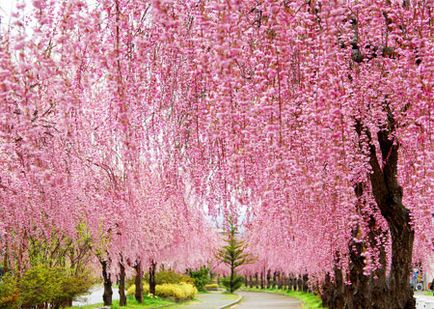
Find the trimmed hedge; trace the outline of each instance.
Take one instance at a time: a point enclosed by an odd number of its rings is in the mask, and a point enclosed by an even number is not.
[[[178,284],[172,284],[168,283],[160,284],[156,285],[156,296],[164,298],[172,298],[178,301],[193,299],[197,293],[197,289],[193,285],[189,283],[184,283],[182,282]],[[135,291],[135,285],[131,285],[127,290],[127,295],[134,295]],[[149,285],[144,285],[144,293],[147,294],[149,293]]]

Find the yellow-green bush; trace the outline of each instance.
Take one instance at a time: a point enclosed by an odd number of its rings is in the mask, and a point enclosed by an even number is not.
[[[23,275],[19,278],[10,273],[5,274],[0,280],[0,309],[6,308],[29,307],[39,307],[46,306],[57,307],[72,300],[76,296],[85,293],[92,286],[93,282],[92,278],[89,272],[83,272],[76,274],[68,268],[62,267],[49,267],[45,265],[35,265],[25,271]]]
[[[193,299],[197,293],[197,289],[191,284],[182,282],[177,284],[168,284],[170,283],[160,284],[156,285],[156,296],[164,298],[173,298],[178,301],[184,300]],[[135,286],[133,283],[127,290],[127,295],[134,295],[135,291]],[[144,283],[144,295],[149,294],[149,285]]]
[[[0,309],[15,309],[19,308],[19,294],[18,283],[16,278],[10,274],[6,274],[2,277],[0,277]]]
[[[192,284],[186,283],[180,283],[178,284],[165,284],[157,285],[156,288],[156,295],[160,297],[171,298],[173,298],[178,301],[183,300],[193,299],[197,293],[197,289]]]
[[[206,284],[205,287],[206,290],[217,290],[219,286],[217,285],[219,284],[213,283],[211,284]]]
[[[135,284],[132,284],[127,290],[127,295],[134,295],[135,293],[135,288],[136,290]],[[147,284],[143,284],[143,288],[144,294],[145,295],[149,294],[149,285]]]

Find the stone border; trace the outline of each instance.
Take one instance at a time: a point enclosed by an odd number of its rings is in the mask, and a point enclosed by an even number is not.
[[[238,304],[243,298],[243,296],[239,295],[238,294],[239,298],[234,301],[226,305],[221,306],[217,309],[224,309],[229,308],[235,305],[236,304]]]

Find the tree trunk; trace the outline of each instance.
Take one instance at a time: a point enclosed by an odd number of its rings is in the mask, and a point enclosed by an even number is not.
[[[308,281],[308,275],[306,274],[304,274],[302,278],[303,285],[302,288],[303,286],[303,291],[306,292],[310,291],[309,290]]]
[[[322,303],[323,307],[329,308],[333,308],[331,306],[331,298],[333,286],[331,280],[330,275],[328,272],[325,277],[325,279],[322,286],[322,291],[321,295]]]
[[[330,303],[329,309],[341,309],[345,308],[345,288],[343,278],[342,270],[336,266],[335,267],[335,281],[333,285],[332,291],[332,295]]]
[[[155,276],[157,263],[153,261],[151,261],[151,264],[149,268],[149,290],[150,294],[155,295],[156,284],[156,280]]]
[[[102,266],[103,286],[104,286],[103,299],[104,306],[111,306],[112,304],[112,296],[113,294],[111,277],[110,273],[108,271],[108,261],[104,260],[103,261],[99,260]]]
[[[302,277],[300,274],[297,278],[297,290],[299,291],[303,291],[303,282]]]
[[[135,282],[135,298],[138,303],[143,303],[143,274],[140,260],[138,260],[135,265],[134,267],[136,271]]]
[[[375,201],[388,224],[392,242],[392,250],[389,291],[384,297],[389,296],[388,303],[389,308],[400,309],[411,309],[415,308],[415,301],[413,296],[413,292],[409,285],[409,281],[412,263],[412,256],[414,237],[414,231],[412,230],[409,210],[403,205],[402,201],[403,191],[398,182],[397,176],[398,156],[399,142],[391,135],[395,130],[395,121],[386,100],[385,104],[385,110],[388,114],[387,123],[377,134],[379,144],[382,157],[382,167],[380,166],[376,152],[376,148],[372,141],[370,133],[366,128],[367,135],[370,141],[370,156],[369,161],[372,171],[369,176]]]
[[[125,267],[122,261],[119,264],[120,269],[119,280],[119,296],[120,294],[119,305],[121,306],[125,306],[127,305],[127,301],[125,291],[125,277],[126,279]]]
[[[261,272],[260,279],[260,288],[263,289],[265,288],[264,279],[264,272]]]
[[[255,274],[255,287],[258,288],[259,288],[259,277],[257,271]]]
[[[267,278],[266,276],[267,282],[267,288],[271,288],[271,271],[269,268],[267,272]]]

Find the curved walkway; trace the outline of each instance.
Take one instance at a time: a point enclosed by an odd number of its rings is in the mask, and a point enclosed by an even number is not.
[[[189,302],[188,304],[180,305],[175,306],[175,308],[184,309],[217,309],[223,306],[230,304],[238,298],[238,295],[225,294],[219,291],[214,292],[202,293],[196,295],[196,301]],[[167,307],[170,308],[172,307]]]
[[[236,292],[243,297],[242,301],[238,304],[231,307],[231,308],[238,309],[268,308],[277,309],[302,309],[302,303],[295,299],[287,296],[275,294],[268,293],[254,292],[241,292]]]

